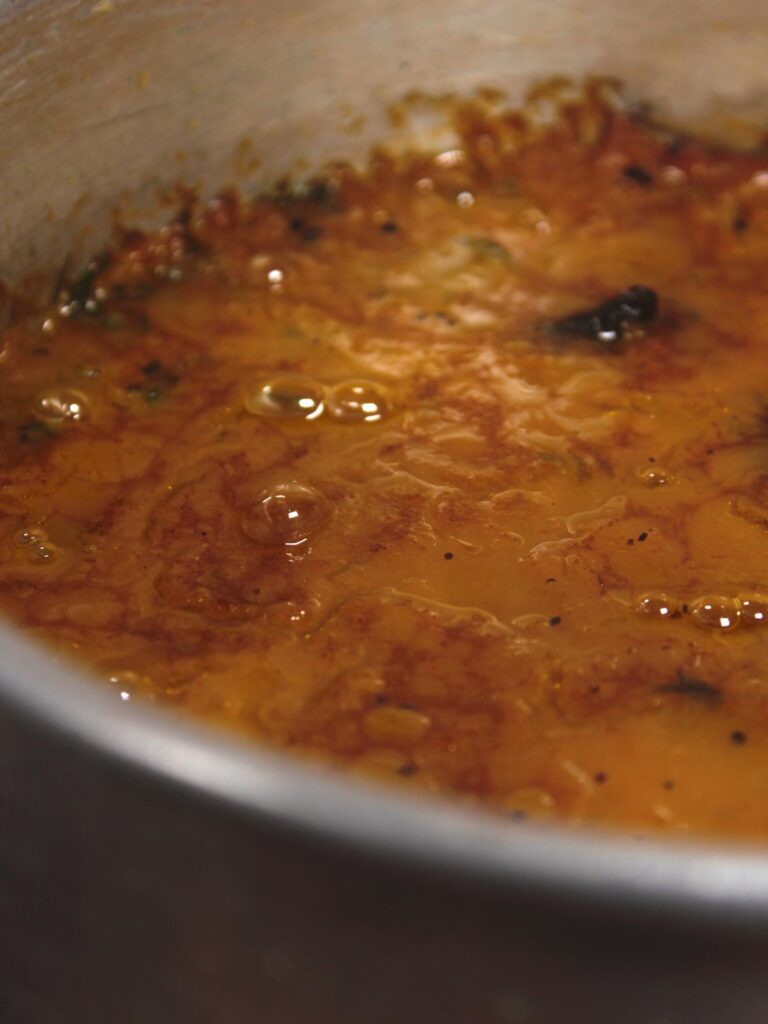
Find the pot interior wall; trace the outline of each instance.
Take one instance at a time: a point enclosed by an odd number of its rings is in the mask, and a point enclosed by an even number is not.
[[[490,83],[518,100],[532,81],[554,75],[612,74],[626,84],[630,96],[649,101],[665,118],[752,144],[768,116],[768,8],[757,0],[734,0],[725,11],[719,0],[648,0],[640,5],[610,0],[418,0],[228,0],[227,4],[209,0],[0,0],[0,279],[16,284],[33,269],[57,267],[68,250],[80,257],[104,244],[116,202],[129,215],[158,220],[169,215],[157,201],[159,191],[183,180],[207,192],[230,182],[256,189],[289,170],[315,166],[335,156],[356,157],[387,132],[386,107],[409,90],[466,93]]]

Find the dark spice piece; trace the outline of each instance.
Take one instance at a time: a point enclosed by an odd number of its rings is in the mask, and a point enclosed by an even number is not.
[[[604,784],[607,780],[607,774],[601,770],[594,775],[594,781],[598,784]]]
[[[731,733],[730,738],[731,743],[735,745],[744,745],[747,741],[747,737],[746,733],[740,730],[736,730]]]
[[[402,776],[408,777],[413,775],[418,772],[418,767],[414,763],[410,762],[406,762],[398,768],[398,773]]]
[[[748,221],[746,217],[742,215],[739,215],[734,218],[732,222],[732,230],[736,233],[742,233],[748,228]]]
[[[643,530],[638,537],[638,541],[642,543],[646,540],[648,536],[648,532],[644,531]]]
[[[445,552],[443,556],[445,560],[452,560],[454,556],[452,552]]]
[[[635,285],[613,297],[593,309],[580,312],[556,320],[552,325],[552,330],[556,333],[588,338],[606,343],[614,343],[622,338],[627,325],[633,323],[649,323],[656,319],[658,311],[658,295],[653,289],[640,285]]]
[[[683,671],[678,671],[676,681],[656,687],[658,692],[681,695],[705,701],[716,701],[720,699],[721,693],[719,689],[711,684],[687,675]]]
[[[562,622],[561,616],[552,616],[549,621],[549,625],[553,627],[558,625]]]
[[[385,233],[389,233],[392,234],[398,232],[399,228],[398,224],[392,220],[388,220],[383,222],[380,226],[380,230]]]
[[[642,166],[631,164],[624,168],[622,173],[627,178],[642,186],[647,186],[653,183],[653,176],[646,170]]]

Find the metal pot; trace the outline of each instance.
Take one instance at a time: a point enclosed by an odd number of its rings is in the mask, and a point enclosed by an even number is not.
[[[347,781],[148,708],[116,707],[112,695],[4,626],[0,636],[0,1018],[10,1024],[509,1024],[763,1024],[768,1017],[768,854],[646,842],[604,834],[504,824],[476,813]],[[182,178],[205,189],[237,178],[250,142],[252,187],[306,160],[359,153],[384,130],[385,104],[414,86],[435,93],[493,83],[516,97],[532,79],[555,74],[615,73],[670,117],[700,129],[741,132],[768,114],[768,66],[764,60],[768,13],[756,0],[732,0],[725,20],[716,0],[624,6],[608,0],[394,0],[286,0],[280,5],[250,0],[0,0],[0,276],[17,283],[31,268],[54,267],[73,246],[82,253],[99,247],[118,200],[131,216],[163,217],[152,196]],[[344,124],[361,109],[370,115],[364,131],[350,134]]]

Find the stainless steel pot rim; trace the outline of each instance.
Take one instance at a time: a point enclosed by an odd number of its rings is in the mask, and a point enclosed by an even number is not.
[[[589,902],[594,909],[631,906],[641,916],[649,915],[768,928],[768,850],[638,840],[593,830],[513,824],[446,802],[401,794],[325,770],[147,706],[117,702],[113,694],[7,626],[0,626],[0,708],[17,712],[78,745],[186,793],[208,798],[243,813],[360,854],[404,862],[413,867],[492,885],[499,893],[544,892],[556,898]]]

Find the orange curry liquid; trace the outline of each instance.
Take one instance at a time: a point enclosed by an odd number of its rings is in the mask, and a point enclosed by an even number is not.
[[[128,700],[148,698],[339,767],[491,806],[510,816],[607,823],[637,830],[768,838],[768,287],[768,157],[733,153],[665,134],[596,102],[564,111],[550,130],[532,129],[521,116],[459,111],[460,146],[439,156],[373,157],[366,173],[336,167],[321,184],[246,203],[229,196],[193,208],[155,236],[133,233],[60,296],[57,306],[4,332],[0,372],[0,602],[13,621],[87,663],[114,692],[116,716]],[[619,320],[613,338],[585,314],[636,284],[656,294],[657,312]]]

